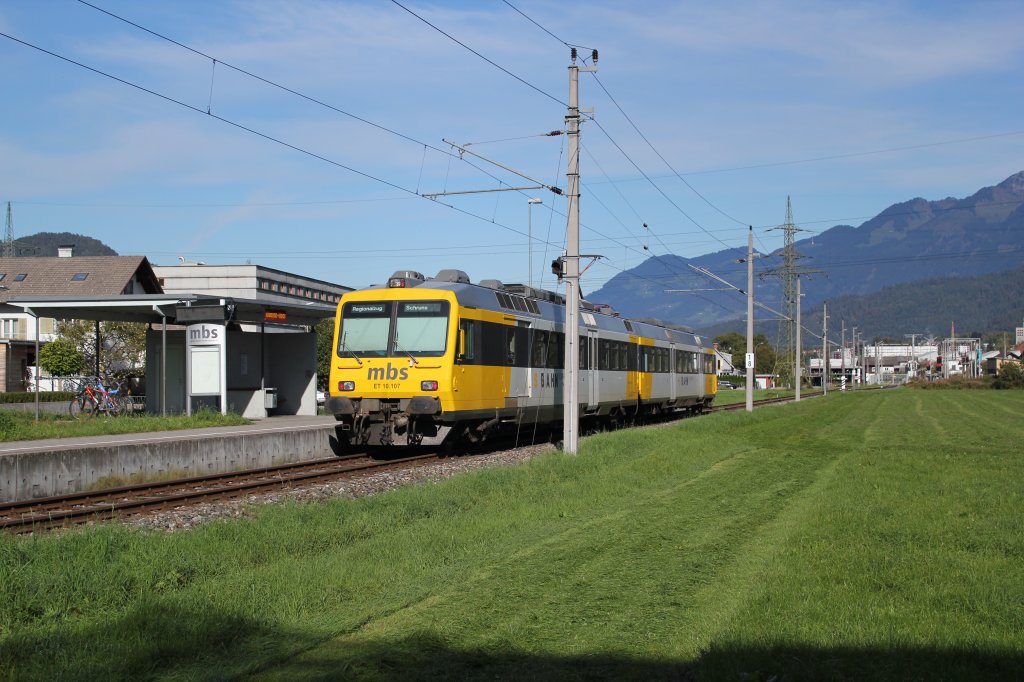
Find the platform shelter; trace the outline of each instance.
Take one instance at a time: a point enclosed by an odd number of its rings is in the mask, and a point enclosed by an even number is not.
[[[146,411],[156,414],[190,413],[204,407],[257,419],[275,415],[316,415],[316,323],[335,314],[335,305],[313,301],[287,301],[178,293],[107,296],[26,296],[9,299],[8,304],[22,308],[38,322],[40,318],[147,322]]]

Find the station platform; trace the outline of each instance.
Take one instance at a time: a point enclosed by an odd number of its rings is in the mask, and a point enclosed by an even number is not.
[[[331,416],[276,416],[248,425],[0,443],[0,502],[32,499],[88,490],[102,479],[128,482],[135,476],[149,480],[161,477],[180,477],[245,469],[327,457],[332,455],[330,440],[335,434],[336,420]]]

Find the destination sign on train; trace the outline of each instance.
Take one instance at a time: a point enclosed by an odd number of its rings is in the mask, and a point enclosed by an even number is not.
[[[382,314],[385,313],[385,303],[374,303],[372,304],[351,304],[348,312],[351,314],[362,315]]]
[[[429,302],[427,303],[403,303],[401,309],[401,313],[438,313],[443,312],[442,307],[442,303],[438,302]]]

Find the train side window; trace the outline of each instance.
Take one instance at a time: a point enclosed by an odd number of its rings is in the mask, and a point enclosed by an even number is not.
[[[547,360],[546,366],[550,368],[564,368],[564,359],[565,355],[564,346],[564,334],[556,332],[550,332],[549,337]]]
[[[476,354],[477,324],[472,320],[466,320],[464,319],[460,321],[460,357],[463,361],[471,363],[476,359]]]
[[[589,366],[588,359],[588,350],[589,350],[586,337],[580,336],[578,341],[579,345],[579,369],[585,369]]]
[[[531,358],[531,366],[541,368],[546,366],[548,338],[548,332],[544,330],[534,330],[533,335],[533,340]]]
[[[506,356],[507,366],[516,366],[516,327],[506,327]]]

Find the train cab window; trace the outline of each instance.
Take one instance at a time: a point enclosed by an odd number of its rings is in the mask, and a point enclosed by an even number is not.
[[[434,357],[443,355],[446,348],[449,306],[448,301],[407,301],[398,303],[394,335],[395,355],[429,356]]]
[[[338,355],[343,357],[362,356],[383,357],[387,355],[388,343],[391,321],[392,302],[388,301],[378,302],[347,302],[342,309],[342,321],[339,333]]]

